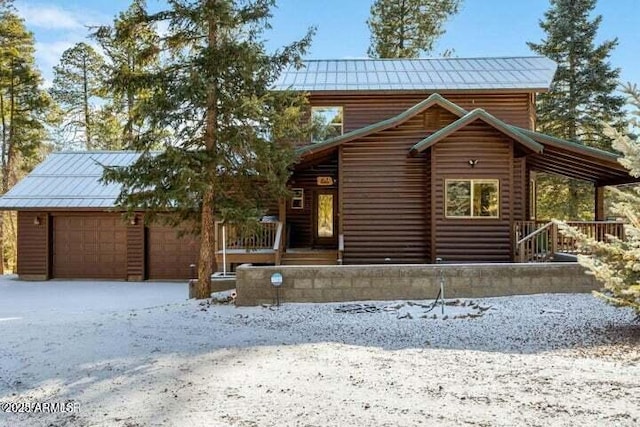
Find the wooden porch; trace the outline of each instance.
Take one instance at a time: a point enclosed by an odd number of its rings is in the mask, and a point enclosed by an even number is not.
[[[246,263],[272,265],[335,265],[340,263],[341,253],[340,248],[330,249],[300,248],[286,248],[285,224],[279,221],[274,222],[259,222],[255,228],[243,230],[235,224],[216,222],[215,234],[216,248],[215,256],[217,265],[226,265],[227,271],[231,271],[231,266]]]
[[[574,255],[587,253],[578,248],[577,243],[574,239],[561,233],[557,223],[552,221],[517,221],[514,225],[514,249],[513,258],[514,262],[528,263],[533,262],[550,262],[557,261],[564,255]],[[619,239],[624,240],[624,223],[619,221],[570,221],[565,223],[577,229],[585,235],[598,241],[607,241],[609,236],[613,236]]]

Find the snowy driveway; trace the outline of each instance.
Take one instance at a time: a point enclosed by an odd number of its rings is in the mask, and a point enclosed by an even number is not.
[[[0,414],[0,426],[28,425],[109,426],[271,426],[294,425],[316,426],[477,425],[605,425],[632,426],[640,424],[640,330],[631,312],[608,307],[589,295],[544,295],[476,300],[474,304],[487,309],[481,317],[458,319],[421,317],[419,304],[372,302],[373,312],[338,313],[339,304],[286,304],[278,309],[209,305],[187,300],[185,283],[67,282],[28,283],[0,278],[0,405],[6,410],[46,402],[72,402],[72,412]]]
[[[185,301],[188,295],[187,285],[183,283],[116,282],[110,281],[84,281],[78,280],[68,281],[56,280],[44,282],[27,282],[19,281],[13,276],[0,276],[0,319],[15,316],[30,318],[36,318],[40,317],[49,318],[56,315],[99,313],[101,312],[130,310]]]

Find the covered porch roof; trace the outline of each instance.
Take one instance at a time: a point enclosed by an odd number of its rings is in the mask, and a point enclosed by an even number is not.
[[[521,132],[544,146],[542,153],[535,153],[527,156],[527,164],[531,169],[591,182],[597,186],[619,185],[636,182],[640,182],[640,178],[635,178],[630,175],[627,169],[618,162],[620,155],[583,145],[578,143],[557,138],[544,134],[520,128],[516,128]]]

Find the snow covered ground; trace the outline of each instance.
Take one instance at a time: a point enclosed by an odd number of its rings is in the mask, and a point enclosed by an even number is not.
[[[159,425],[216,426],[268,426],[527,425],[634,426],[640,424],[640,326],[633,322],[633,313],[604,305],[590,295],[545,295],[464,300],[447,307],[444,320],[439,307],[425,315],[427,301],[397,302],[366,302],[358,306],[339,304],[285,304],[280,307],[235,308],[231,305],[212,305],[186,300],[186,284],[60,281],[33,284],[3,277],[0,281],[0,406],[4,410],[45,402],[72,402],[68,413],[0,413],[0,425],[135,426]]]

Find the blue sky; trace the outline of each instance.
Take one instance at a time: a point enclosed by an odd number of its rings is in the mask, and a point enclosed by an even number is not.
[[[458,57],[531,55],[526,41],[540,41],[544,35],[537,24],[549,6],[548,0],[463,0],[462,11],[447,23],[445,36],[439,41],[436,53],[452,47]],[[369,42],[369,34],[366,24],[372,0],[279,0],[272,22],[273,29],[266,34],[269,48],[281,46],[303,36],[310,25],[318,28],[308,58],[344,58],[365,57]],[[87,32],[85,25],[108,24],[118,12],[128,7],[130,0],[16,0],[16,5],[36,38],[37,60],[45,78],[50,82],[53,68],[64,50],[77,42],[85,39]],[[595,12],[604,16],[600,29],[599,40],[618,38],[620,43],[611,58],[612,65],[622,68],[622,80],[640,84],[640,0],[600,0]],[[148,0],[149,8],[159,9],[163,3],[157,0]]]

